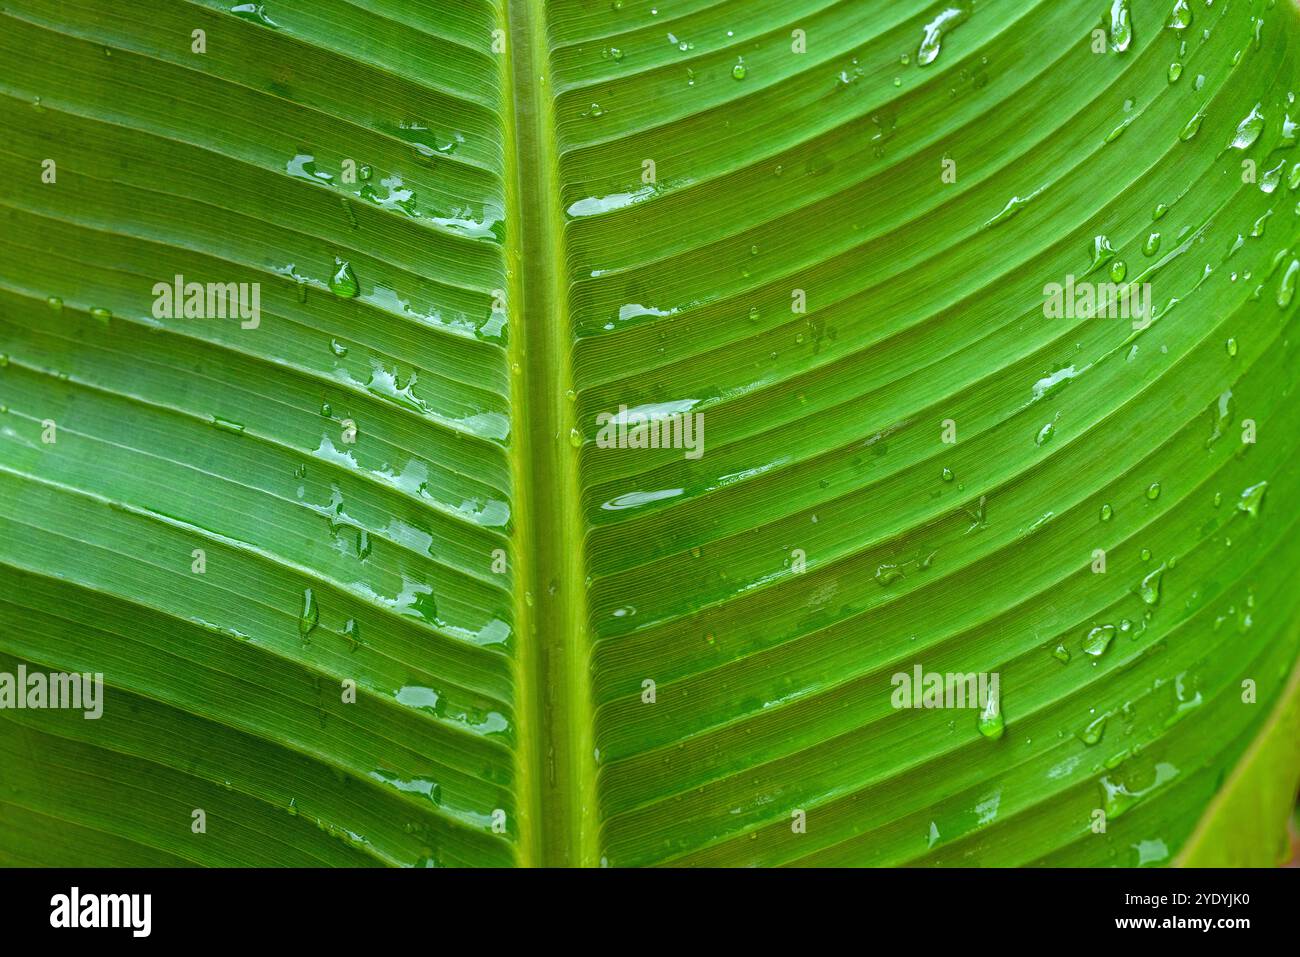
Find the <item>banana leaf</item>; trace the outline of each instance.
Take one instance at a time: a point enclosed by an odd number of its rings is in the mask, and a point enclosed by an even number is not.
[[[1300,13],[1273,0],[270,0],[6,1],[0,9],[0,791],[0,865],[691,866],[1276,864],[1300,773],[1297,298],[1300,275]],[[31,675],[102,676],[101,713],[31,696]]]

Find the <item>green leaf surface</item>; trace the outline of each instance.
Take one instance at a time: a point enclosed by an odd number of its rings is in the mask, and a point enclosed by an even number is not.
[[[1300,278],[1297,5],[1275,0],[951,0],[318,0],[311,2],[4,0],[0,15],[0,672],[103,672],[103,717],[72,709],[0,709],[0,864],[241,865],[1125,865],[1272,861],[1298,773],[1294,726],[1300,437],[1295,287]],[[996,673],[994,704],[984,708],[895,708],[896,677]],[[187,282],[260,284],[257,319],[174,314],[157,305],[177,275]],[[701,449],[610,447],[602,425],[619,411],[703,422]],[[1052,315],[1052,284],[1149,290],[1148,316]]]
[[[1180,853],[1178,864],[1201,867],[1260,867],[1284,865],[1293,856],[1290,835],[1284,829],[1279,833],[1278,821],[1286,821],[1293,808],[1295,795],[1300,783],[1300,668],[1293,673],[1288,688],[1270,719],[1219,792]]]

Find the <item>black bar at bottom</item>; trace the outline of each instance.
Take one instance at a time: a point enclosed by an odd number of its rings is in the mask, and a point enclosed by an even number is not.
[[[829,943],[845,932],[865,946],[871,941],[945,939],[968,933],[994,936],[998,947],[1016,941],[1070,940],[1184,940],[1194,935],[1226,945],[1261,931],[1271,936],[1294,929],[1300,897],[1300,870],[920,870],[721,871],[715,870],[580,871],[144,870],[0,870],[0,926],[8,943],[33,935],[144,941],[218,943],[365,944],[435,946],[436,941],[496,946],[505,938],[553,946],[582,938],[603,948],[659,938],[665,946],[678,935],[768,947],[780,940]]]

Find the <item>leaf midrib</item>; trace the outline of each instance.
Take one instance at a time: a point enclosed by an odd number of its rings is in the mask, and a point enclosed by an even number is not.
[[[515,505],[516,621],[519,740],[518,775],[521,863],[548,866],[590,866],[598,863],[593,720],[586,649],[585,600],[577,585],[584,580],[583,537],[577,455],[567,439],[574,426],[574,405],[564,399],[572,384],[557,140],[544,0],[504,0],[502,11],[507,47],[502,59],[502,83],[506,91],[506,176],[508,305],[510,336],[512,438],[516,444],[511,460]]]

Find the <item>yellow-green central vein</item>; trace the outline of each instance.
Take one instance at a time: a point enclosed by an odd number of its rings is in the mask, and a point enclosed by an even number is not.
[[[597,863],[594,752],[583,582],[582,522],[579,510],[577,453],[568,440],[573,412],[565,397],[571,382],[558,167],[546,26],[542,0],[505,0],[506,45],[502,71],[507,115],[507,167],[513,162],[513,176],[507,175],[509,302],[515,528],[515,572],[518,639],[520,837],[523,863],[557,866],[588,866]]]

